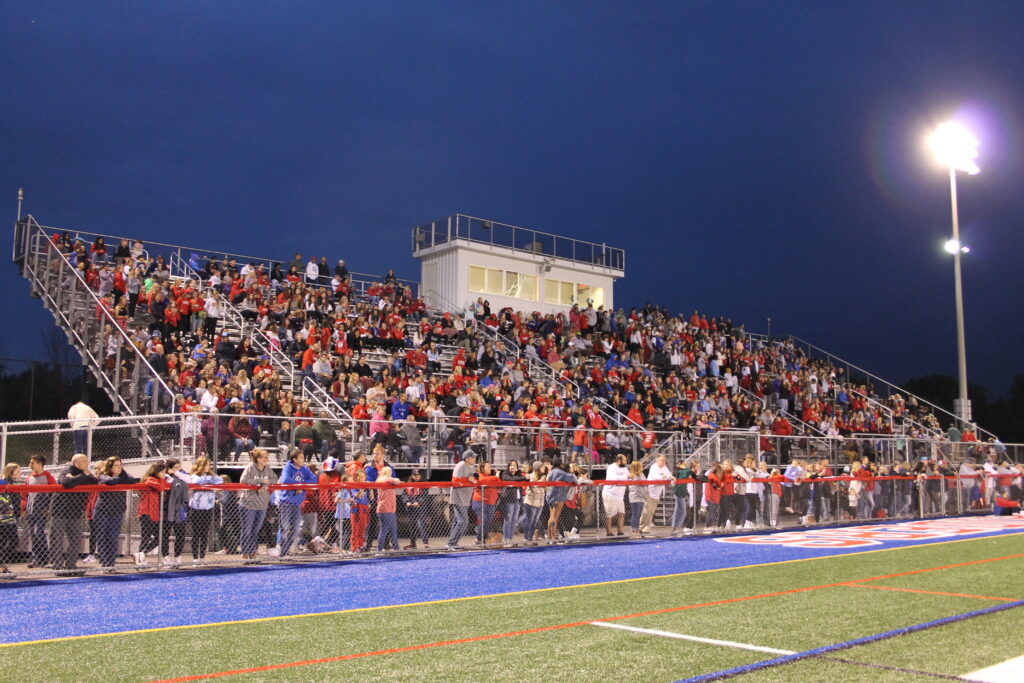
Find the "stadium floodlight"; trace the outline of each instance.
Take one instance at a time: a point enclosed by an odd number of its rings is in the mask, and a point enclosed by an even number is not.
[[[954,412],[965,428],[970,423],[971,413],[967,393],[966,356],[961,266],[961,255],[970,251],[960,243],[959,234],[956,177],[957,170],[974,176],[981,171],[975,160],[978,156],[978,141],[972,133],[954,120],[939,125],[929,138],[928,143],[938,162],[949,171],[952,223],[952,239],[945,243],[945,250],[953,256],[954,266],[959,395],[954,404]]]
[[[929,139],[929,145],[938,161],[943,167],[964,172],[970,175],[975,175],[979,173],[980,169],[975,161],[978,155],[978,140],[961,124],[951,121],[939,125]]]
[[[950,239],[944,243],[944,250],[950,254],[955,254],[958,252],[965,254],[969,253],[970,249],[968,246],[960,244],[958,240]]]

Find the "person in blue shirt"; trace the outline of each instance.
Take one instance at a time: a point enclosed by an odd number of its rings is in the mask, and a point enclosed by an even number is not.
[[[281,532],[281,542],[280,557],[286,557],[299,532],[302,518],[301,506],[306,496],[306,491],[302,490],[278,490],[279,520]],[[293,449],[289,456],[278,480],[278,484],[317,484],[317,477],[305,464],[305,454],[299,449]]]
[[[392,420],[396,422],[404,422],[410,411],[410,407],[408,403],[404,401],[400,394],[392,406],[391,413]]]

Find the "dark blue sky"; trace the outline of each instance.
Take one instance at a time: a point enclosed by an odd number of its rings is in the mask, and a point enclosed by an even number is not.
[[[981,141],[981,176],[961,179],[962,240],[973,248],[965,264],[969,376],[1001,395],[1024,365],[1017,352],[1024,332],[1019,295],[1024,288],[1022,216],[1024,3],[928,2],[770,2],[161,3],[5,3],[0,10],[2,76],[0,204],[14,219],[16,187],[26,187],[27,209],[45,223],[283,258],[295,250],[346,259],[355,270],[419,276],[409,248],[410,227],[458,211],[626,248],[628,277],[615,288],[620,306],[655,301],[679,310],[726,314],[760,332],[771,314],[775,333],[794,333],[898,383],[914,375],[955,372],[952,265],[940,246],[949,233],[948,179],[922,153],[922,135],[953,113],[968,117]],[[37,354],[38,329],[52,323],[9,264],[2,269],[3,314],[20,322],[0,332],[0,348],[6,356]]]

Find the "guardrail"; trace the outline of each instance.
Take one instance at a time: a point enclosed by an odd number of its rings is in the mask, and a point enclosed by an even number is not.
[[[59,251],[39,224],[31,215],[23,219],[24,228],[20,236],[26,241],[21,253],[22,274],[30,281],[34,294],[40,297],[69,337],[119,410],[130,412],[157,412],[172,406],[174,394],[161,376],[152,366],[107,307],[85,282],[64,254]],[[122,362],[130,357],[132,361],[131,377],[124,376]]]
[[[414,254],[421,250],[458,240],[507,248],[543,256],[562,259],[592,267],[596,266],[618,271],[625,271],[625,253],[623,249],[535,230],[461,214],[454,215],[415,227],[412,231],[412,248]]]

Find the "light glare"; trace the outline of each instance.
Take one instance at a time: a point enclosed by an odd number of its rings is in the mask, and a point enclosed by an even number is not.
[[[980,169],[974,160],[978,157],[978,141],[968,130],[958,123],[952,121],[941,124],[929,138],[929,145],[939,163],[945,167],[961,171],[973,175],[979,173]]]
[[[954,239],[951,239],[944,243],[944,250],[950,254],[954,254],[960,250],[960,245],[958,241]]]

